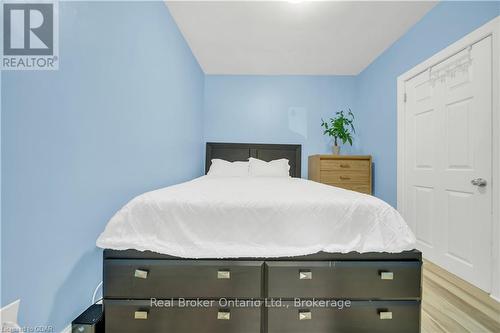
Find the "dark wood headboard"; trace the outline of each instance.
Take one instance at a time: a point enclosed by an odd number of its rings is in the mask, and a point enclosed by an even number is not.
[[[206,152],[205,173],[207,173],[211,164],[211,159],[221,159],[232,162],[237,161],[246,161],[250,157],[252,157],[267,161],[284,158],[289,159],[290,169],[290,176],[300,178],[301,176],[301,145],[283,144],[262,144],[240,143],[216,143],[208,142],[206,145]]]

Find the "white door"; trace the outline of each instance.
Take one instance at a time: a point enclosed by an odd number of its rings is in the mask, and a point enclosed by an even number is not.
[[[405,182],[404,197],[405,217],[417,235],[417,247],[422,250],[425,257],[485,291],[491,291],[491,247],[492,195],[491,191],[492,173],[492,39],[488,37],[406,82],[405,127]]]

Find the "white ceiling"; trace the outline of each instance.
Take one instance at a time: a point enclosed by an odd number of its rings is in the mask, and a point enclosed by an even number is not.
[[[296,3],[286,1],[167,1],[167,6],[201,66],[206,74],[240,74],[273,75],[289,74],[304,75],[356,75],[361,71],[427,13],[437,3],[428,1],[357,2],[353,1],[304,1]]]

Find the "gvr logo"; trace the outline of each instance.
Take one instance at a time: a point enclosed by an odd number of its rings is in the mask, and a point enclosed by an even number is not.
[[[31,55],[53,55],[54,47],[54,15],[52,3],[39,3],[35,4],[23,3],[10,3],[4,5],[3,11],[4,33],[4,41],[3,45],[4,55],[8,56]]]

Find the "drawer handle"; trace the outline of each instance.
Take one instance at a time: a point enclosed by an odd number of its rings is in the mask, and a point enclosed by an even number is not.
[[[312,318],[312,312],[307,310],[305,311],[299,311],[299,319],[300,321],[305,320],[311,320]]]
[[[230,320],[230,312],[228,311],[218,311],[217,315],[217,319],[220,320]]]
[[[352,178],[344,176],[343,176],[338,177],[342,180],[349,180]]]
[[[299,279],[302,280],[312,280],[312,271],[299,271]]]
[[[230,279],[231,277],[230,271],[226,270],[219,270],[217,273],[217,279]]]
[[[350,165],[348,164],[340,164],[340,167],[343,168],[350,168]]]
[[[381,320],[392,320],[392,312],[388,311],[381,311],[380,313],[379,311],[379,316]]]
[[[148,312],[146,311],[135,311],[134,315],[134,319],[137,320],[147,320],[148,318]]]
[[[134,277],[142,279],[147,279],[148,275],[148,271],[146,270],[136,269],[134,275]]]
[[[381,272],[380,275],[381,279],[384,280],[393,280],[394,278],[394,273],[392,272]]]

